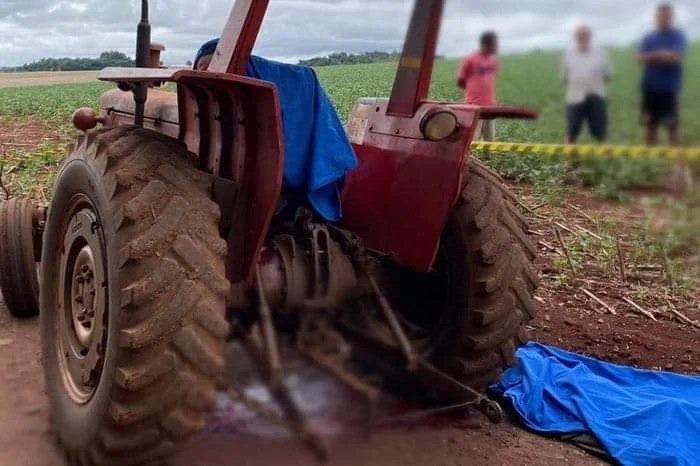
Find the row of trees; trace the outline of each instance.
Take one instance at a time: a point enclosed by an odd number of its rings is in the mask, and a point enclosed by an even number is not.
[[[46,58],[14,68],[3,68],[3,71],[77,71],[98,70],[108,67],[133,67],[135,63],[133,59],[121,52],[115,51],[103,52],[98,58]],[[324,66],[348,64],[362,64],[397,60],[401,55],[397,52],[385,52],[376,51],[357,54],[335,53],[322,57],[317,57],[299,61],[299,65],[310,66]]]
[[[300,60],[298,64],[305,66],[325,66],[347,64],[351,64],[370,63],[390,61],[398,59],[401,55],[397,52],[385,52],[375,51],[373,52],[367,52],[360,54],[349,54],[344,52],[331,54],[323,57],[317,57],[306,60]]]
[[[108,67],[134,67],[134,60],[123,53],[116,51],[103,52],[98,58],[46,58],[14,68],[13,71],[70,71],[99,70]]]

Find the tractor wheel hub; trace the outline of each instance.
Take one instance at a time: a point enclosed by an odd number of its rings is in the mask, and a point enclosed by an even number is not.
[[[108,324],[105,255],[104,238],[96,215],[91,207],[76,208],[67,225],[64,236],[60,262],[58,330],[56,337],[61,356],[60,361],[61,375],[68,394],[75,403],[82,404],[87,403],[91,398],[101,377],[106,344]]]
[[[71,303],[72,307],[73,327],[77,338],[81,345],[88,348],[93,337],[94,323],[96,314],[95,305],[95,297],[96,293],[95,284],[95,266],[93,253],[90,245],[85,245],[78,254],[75,261],[73,269],[71,291],[72,298]]]

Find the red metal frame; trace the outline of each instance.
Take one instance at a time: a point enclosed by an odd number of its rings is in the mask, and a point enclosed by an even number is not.
[[[388,103],[385,99],[360,101],[355,106],[348,124],[348,131],[360,163],[359,168],[348,175],[343,196],[344,215],[341,225],[358,234],[367,247],[383,252],[402,265],[421,271],[429,271],[434,261],[443,229],[462,187],[468,146],[473,136],[478,119],[478,110],[465,106],[448,107],[457,117],[459,126],[455,134],[447,140],[435,142],[426,140],[420,131],[420,121],[435,108],[446,109],[445,105],[434,103],[423,103],[412,119],[385,116]]]
[[[359,169],[349,174],[344,192],[344,218],[341,225],[359,234],[367,246],[389,255],[400,264],[425,272],[432,267],[442,231],[462,187],[464,170],[469,156],[469,147],[478,119],[504,117],[529,118],[536,116],[533,112],[517,108],[483,107],[431,102],[427,100],[444,0],[416,0],[390,100],[359,101],[348,124],[348,130],[360,162]],[[237,187],[236,200],[225,215],[231,228],[229,238],[229,277],[233,283],[244,279],[250,282],[281,191],[283,159],[282,131],[278,96],[274,85],[243,76],[269,2],[265,0],[236,0],[208,72],[154,69],[113,69],[104,71],[100,79],[126,83],[174,81],[178,84],[178,101],[147,103],[145,126],[172,135],[177,130],[178,137],[199,157],[198,162],[202,169],[233,182]],[[419,130],[423,116],[437,108],[454,112],[459,124],[454,134],[446,140],[435,142],[426,140]],[[177,123],[150,118],[159,105],[177,106],[179,118]],[[116,111],[103,116],[108,125],[124,121],[124,115]]]
[[[201,169],[236,183],[237,189],[235,205],[230,212],[223,213],[230,215],[228,275],[233,283],[243,280],[251,282],[254,278],[255,265],[264,242],[281,192],[284,157],[280,108],[276,87],[269,83],[236,75],[189,71],[181,71],[175,75],[175,81],[178,85],[178,97],[180,137],[192,152],[199,154],[198,162]]]
[[[214,56],[209,66],[209,71],[216,72],[244,75],[248,61],[259,33],[260,28],[268,6],[269,0],[237,0],[234,5]]]
[[[408,31],[387,110],[387,115],[394,116],[413,117],[422,102],[427,99],[435,56],[437,43],[444,4],[444,0],[418,0],[415,4],[410,25]]]

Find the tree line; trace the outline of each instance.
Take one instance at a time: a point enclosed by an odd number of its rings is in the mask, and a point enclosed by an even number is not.
[[[106,67],[133,67],[135,64],[134,60],[122,52],[114,51],[105,51],[97,58],[45,58],[13,68],[5,69],[7,71],[25,71],[29,72],[38,71],[87,71],[100,70]]]
[[[362,64],[397,60],[401,55],[397,52],[385,52],[375,51],[373,52],[367,52],[359,54],[349,54],[344,52],[336,53],[321,57],[316,57],[305,60],[300,60],[298,64],[305,66],[326,66],[346,64]]]
[[[21,72],[48,71],[89,71],[100,70],[107,67],[131,67],[135,66],[134,60],[122,52],[114,51],[105,51],[97,58],[71,58],[67,57],[61,58],[45,58],[16,67],[2,68],[0,71],[17,71]],[[364,64],[397,60],[401,57],[399,52],[387,52],[375,51],[356,54],[351,54],[343,52],[335,53],[321,57],[316,57],[299,61],[300,65],[313,67],[350,64]]]

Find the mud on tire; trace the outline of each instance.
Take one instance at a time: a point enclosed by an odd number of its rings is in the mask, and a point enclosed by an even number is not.
[[[480,162],[471,159],[462,192],[444,230],[434,272],[423,274],[402,270],[391,275],[398,286],[394,293],[394,299],[415,345],[424,356],[459,380],[481,391],[498,379],[504,367],[514,364],[515,348],[525,339],[523,327],[535,314],[534,291],[539,280],[533,263],[537,252],[529,238],[526,221],[515,206],[515,199],[498,175]]]
[[[215,398],[215,389],[223,364],[223,350],[228,327],[225,317],[225,297],[229,288],[224,271],[226,244],[218,235],[220,209],[211,199],[212,177],[195,169],[191,156],[180,143],[154,132],[135,128],[119,128],[91,133],[74,146],[57,179],[44,236],[41,281],[41,331],[46,384],[51,406],[52,427],[72,464],[142,464],[167,458],[194,432],[202,428]],[[89,269],[90,275],[75,283],[73,275]],[[80,322],[74,319],[76,312],[84,317]]]
[[[524,325],[535,316],[536,308],[533,296],[538,283],[538,275],[533,263],[538,251],[529,238],[527,222],[517,208],[514,196],[496,173],[478,160],[470,159],[463,190],[443,238],[441,255],[444,265],[449,271],[447,304],[452,318],[446,320],[448,338],[444,339],[436,354],[436,361],[464,381],[482,390],[499,378],[503,368],[515,362],[515,349],[525,340]]]

